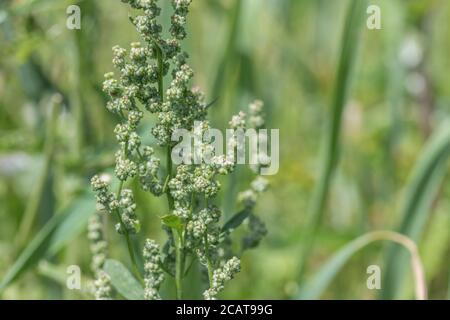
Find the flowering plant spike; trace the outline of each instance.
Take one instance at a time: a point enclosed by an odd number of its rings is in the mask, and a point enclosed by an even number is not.
[[[142,283],[145,299],[161,299],[159,288],[166,277],[175,277],[176,297],[180,300],[183,296],[183,279],[188,273],[187,260],[200,264],[208,278],[203,295],[205,299],[215,299],[225,286],[240,270],[239,254],[234,254],[231,245],[231,232],[239,226],[229,222],[222,226],[222,213],[216,203],[216,197],[221,188],[217,176],[231,174],[235,168],[235,154],[213,155],[212,161],[198,164],[183,163],[176,165],[172,162],[173,142],[172,137],[176,130],[183,129],[202,135],[211,127],[206,119],[208,106],[201,91],[192,88],[191,83],[194,73],[188,62],[188,54],[182,50],[180,43],[187,35],[185,26],[191,0],[172,0],[173,11],[169,33],[170,37],[166,39],[162,37],[162,26],[158,21],[161,11],[157,0],[121,0],[141,13],[130,19],[142,39],[142,43],[132,43],[129,51],[116,45],[113,49],[113,62],[118,74],[106,73],[103,88],[110,98],[106,108],[120,119],[114,130],[119,145],[116,154],[115,175],[119,182],[118,190],[113,190],[107,175],[96,175],[91,180],[92,187],[96,194],[99,211],[89,225],[89,236],[93,258],[92,268],[95,276],[96,298],[107,299],[114,297],[110,279],[102,269],[107,253],[107,244],[103,237],[102,214],[106,213],[108,218],[116,221],[115,229],[126,240],[135,277]],[[167,234],[167,241],[162,247],[153,240],[146,239],[143,250],[143,268],[139,267],[131,237],[140,231],[141,227],[136,211],[137,205],[133,193],[127,186],[134,179],[138,181],[141,189],[157,197],[162,196],[167,198],[168,210],[161,219],[162,225]],[[246,249],[255,248],[266,233],[265,225],[253,212],[258,196],[266,190],[268,183],[263,177],[257,176],[249,189],[240,193],[239,200],[243,210],[237,214],[247,224],[248,230],[241,240],[240,254]],[[248,126],[257,129],[264,127],[263,106],[261,100],[250,104],[249,117],[242,112],[232,118],[229,124],[234,129],[244,129]],[[157,121],[150,132],[158,142],[152,146],[145,145],[138,130],[143,118],[151,116]],[[211,150],[211,141],[203,141],[194,152]],[[234,135],[228,143],[232,149],[236,148],[238,138]],[[161,149],[166,156],[163,163],[157,155]],[[257,175],[261,166],[257,164],[251,166]]]

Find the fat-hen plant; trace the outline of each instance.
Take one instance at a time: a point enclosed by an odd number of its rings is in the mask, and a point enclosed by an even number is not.
[[[114,298],[110,278],[102,268],[107,254],[100,217],[105,213],[117,222],[114,229],[126,240],[134,275],[143,287],[144,299],[161,299],[159,289],[165,278],[174,276],[176,297],[180,300],[183,296],[183,278],[187,275],[192,262],[199,263],[205,274],[204,299],[215,299],[225,286],[240,270],[240,256],[244,250],[256,247],[266,232],[266,228],[259,218],[253,213],[257,198],[267,187],[267,181],[258,174],[261,168],[258,164],[251,166],[256,176],[249,189],[240,193],[238,199],[243,209],[222,225],[221,220],[221,211],[216,203],[220,185],[218,176],[232,174],[236,163],[237,135],[228,140],[228,155],[215,155],[210,141],[205,141],[204,134],[210,127],[206,117],[211,104],[207,104],[201,91],[192,87],[193,69],[187,64],[188,54],[182,50],[180,43],[186,36],[185,26],[191,0],[172,0],[173,12],[168,40],[162,37],[162,27],[158,20],[161,11],[156,0],[121,0],[142,13],[130,19],[144,43],[132,43],[129,51],[118,46],[113,47],[113,63],[119,74],[107,73],[103,88],[110,98],[106,108],[121,120],[114,129],[119,146],[116,155],[115,175],[119,181],[117,190],[113,191],[107,175],[95,175],[90,182],[96,194],[99,209],[97,215],[90,224],[89,234],[93,256],[92,268],[96,278],[95,283],[96,297],[100,299]],[[131,190],[126,186],[137,178],[141,188],[156,197],[166,196],[169,210],[161,219],[163,228],[167,235],[167,242],[161,247],[154,240],[146,239],[143,250],[143,272],[139,269],[131,237],[140,231],[140,223],[136,213],[137,204]],[[186,129],[201,137],[203,142],[194,148],[194,154],[212,152],[212,161],[190,164],[186,162],[176,165],[171,161],[175,144],[172,140],[172,134],[179,129]],[[242,112],[232,118],[229,124],[233,129],[260,128],[264,127],[263,104],[259,100],[250,105],[248,117]],[[156,142],[154,146],[144,145],[138,130],[144,116],[154,117],[156,123],[151,130]],[[247,224],[247,231],[241,234],[240,245],[232,245],[231,233],[242,224]],[[165,166],[157,155],[161,149],[165,155]],[[167,77],[171,81],[165,84]]]

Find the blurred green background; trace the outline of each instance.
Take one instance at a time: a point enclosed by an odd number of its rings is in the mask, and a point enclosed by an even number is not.
[[[268,117],[267,127],[280,129],[280,171],[269,179],[272,187],[259,202],[256,212],[266,222],[269,233],[259,247],[244,254],[242,272],[227,287],[221,298],[278,299],[296,298],[304,282],[312,278],[330,257],[347,243],[366,232],[383,229],[403,232],[417,242],[424,264],[430,299],[444,299],[450,296],[450,183],[448,179],[450,144],[449,123],[450,101],[450,2],[446,0],[371,0],[366,3],[380,5],[382,30],[367,30],[365,9],[361,12],[362,22],[345,27],[351,19],[348,9],[356,3],[349,0],[194,0],[188,22],[189,35],[184,44],[196,74],[195,83],[207,93],[207,100],[219,99],[209,112],[213,125],[223,129],[232,115],[256,98],[264,100]],[[106,97],[101,90],[103,74],[113,70],[111,47],[117,44],[125,47],[140,39],[128,20],[129,8],[117,0],[0,0],[0,281],[8,282],[0,297],[4,299],[91,299],[87,292],[67,290],[65,284],[68,265],[80,265],[85,280],[92,276],[89,271],[90,256],[85,225],[88,217],[95,212],[94,198],[89,191],[89,179],[94,173],[112,170],[116,145],[113,130],[116,120],[105,109]],[[329,299],[413,298],[413,283],[409,265],[398,263],[403,251],[381,242],[367,247],[350,259],[319,297]],[[142,244],[145,235],[164,240],[158,216],[165,214],[165,199],[156,199],[138,192],[138,212],[143,228],[135,244]],[[224,182],[223,193],[229,198],[248,186],[251,177],[245,173]],[[368,290],[366,267],[377,264],[386,280],[380,290]],[[66,8],[72,4],[81,6],[82,30],[66,29]],[[128,258],[122,239],[114,234],[111,222],[110,255],[126,263]],[[170,1],[161,0],[165,24],[170,20]],[[324,163],[332,167],[330,179],[320,178]],[[55,93],[62,94],[62,103],[52,109]],[[200,289],[194,286],[191,295],[196,298]],[[305,243],[312,243],[311,250],[305,252]],[[337,131],[329,131],[333,122]]]

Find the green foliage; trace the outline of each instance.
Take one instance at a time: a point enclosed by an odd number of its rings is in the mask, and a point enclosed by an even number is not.
[[[52,256],[65,246],[84,229],[88,219],[94,211],[95,202],[91,193],[87,193],[72,202],[70,206],[61,212],[52,217],[28,244],[11,267],[3,278],[0,284],[0,293],[23,273],[37,264],[42,259],[47,256]]]
[[[361,236],[347,244],[330,258],[315,274],[311,279],[304,283],[301,287],[297,299],[319,299],[325,291],[328,286],[348,261],[361,249],[375,241],[380,240],[386,240],[398,243],[408,250],[412,256],[412,268],[416,274],[415,276],[416,286],[422,290],[418,293],[418,298],[426,299],[426,294],[423,290],[424,279],[423,269],[422,264],[418,256],[417,249],[413,242],[408,238],[400,234],[387,231],[375,231]]]
[[[120,262],[112,259],[107,259],[104,266],[104,271],[109,275],[111,283],[120,295],[129,300],[144,300],[144,291],[142,287],[138,281],[133,276],[129,270]]]
[[[206,93],[205,105],[214,128],[225,129],[231,116],[256,97],[264,100],[268,128],[280,128],[280,172],[269,178],[271,187],[251,210],[235,201],[240,190],[247,189],[254,176],[239,165],[231,176],[218,178],[222,191],[209,203],[224,211],[215,231],[225,248],[242,254],[240,273],[218,297],[226,299],[344,298],[413,298],[413,283],[409,279],[408,253],[399,245],[368,246],[359,254],[351,254],[362,245],[353,239],[374,230],[396,230],[415,241],[424,263],[429,294],[432,299],[449,298],[449,230],[450,194],[448,154],[448,118],[450,110],[450,32],[450,2],[446,0],[421,1],[375,0],[381,9],[382,30],[365,29],[366,12],[364,1],[342,0],[276,0],[261,5],[259,0],[194,1],[186,27],[188,35],[182,46],[195,73],[192,83]],[[66,266],[79,265],[85,283],[97,278],[88,248],[96,241],[86,240],[86,220],[96,212],[93,195],[87,192],[90,178],[97,173],[112,176],[117,144],[113,130],[122,115],[108,113],[104,106],[109,101],[101,86],[103,75],[112,69],[110,47],[142,40],[126,16],[138,14],[119,1],[0,0],[0,292],[3,299],[68,299],[93,297],[65,288]],[[164,161],[168,151],[156,146],[151,157],[163,160],[158,177],[165,192],[158,198],[140,189],[139,176],[124,182],[124,189],[132,190],[138,206],[126,216],[129,235],[114,233],[114,225],[119,222],[118,214],[95,214],[103,241],[97,241],[97,267],[111,256],[126,265],[139,283],[147,272],[158,285],[161,279],[150,264],[145,269],[142,249],[150,235],[161,248],[145,253],[158,263],[152,254],[160,249],[160,268],[166,277],[159,290],[163,298],[174,298],[175,254],[173,249],[182,225],[168,207],[166,178],[169,168]],[[201,298],[208,285],[205,271],[193,254],[186,256],[182,281],[185,298]],[[374,262],[384,266],[381,295],[365,287],[365,269]],[[143,145],[155,146],[158,140],[149,133],[158,121],[147,113],[136,131]],[[65,9],[74,3],[82,7],[82,30],[67,30]],[[171,1],[160,0],[163,39],[170,35]],[[163,94],[170,87],[169,76],[155,84]],[[52,114],[50,107],[54,95],[63,97]],[[206,203],[198,194],[194,202],[198,210]],[[120,182],[111,181],[111,189],[115,196]],[[122,202],[129,203],[130,192],[124,193]],[[113,288],[117,298],[129,298]],[[231,279],[231,272],[216,272]],[[260,227],[259,219],[265,222],[267,231]],[[165,60],[158,50],[157,61]],[[236,241],[228,243],[230,232]],[[248,250],[257,242],[258,250]],[[169,175],[176,176],[175,166]],[[135,264],[129,257],[132,251]]]
[[[432,205],[436,198],[448,171],[449,158],[450,154],[450,121],[448,120],[442,123],[425,147],[413,169],[405,189],[403,203],[400,215],[402,218],[398,231],[416,241],[420,241],[422,235],[426,224],[433,211]],[[382,292],[385,299],[391,299],[398,298],[402,288],[404,287],[405,271],[406,266],[405,255],[401,247],[395,246],[388,249],[387,264],[385,276],[386,289]]]
[[[170,228],[174,229],[178,231],[182,231],[183,227],[183,223],[179,216],[172,214],[164,216],[161,219],[164,225],[165,225]]]
[[[320,159],[321,165],[319,177],[311,201],[311,208],[308,214],[308,218],[304,240],[304,244],[300,269],[300,275],[302,276],[307,259],[314,244],[314,239],[318,228],[321,224],[324,215],[328,197],[329,190],[331,186],[333,174],[337,165],[341,141],[340,141],[342,126],[344,109],[347,102],[348,92],[350,88],[352,71],[357,58],[357,50],[359,45],[361,29],[362,30],[364,13],[368,2],[359,0],[353,0],[349,4],[345,27],[343,32],[341,53],[335,83],[334,95],[332,101],[331,116],[325,131],[323,152]]]

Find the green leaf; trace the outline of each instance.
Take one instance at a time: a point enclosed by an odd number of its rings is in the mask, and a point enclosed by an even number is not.
[[[53,216],[28,244],[12,266],[4,276],[0,284],[0,295],[4,290],[9,285],[30,268],[36,265],[36,263],[49,253],[53,254],[69,242],[72,238],[78,234],[81,228],[83,228],[90,214],[94,213],[95,207],[95,199],[93,195],[89,193],[85,194],[74,200],[71,205],[60,213]],[[77,223],[73,225],[73,229],[69,231],[71,225],[75,220]]]
[[[229,64],[233,64],[238,59],[233,59],[233,56],[236,52],[237,41],[239,32],[239,27],[242,8],[242,1],[236,0],[230,10],[229,21],[229,28],[224,50],[223,51],[223,55],[218,66],[212,87],[212,97],[218,97],[224,83],[226,83],[230,76],[229,70],[231,69]]]
[[[250,215],[251,211],[247,209],[245,209],[237,213],[226,222],[222,228],[222,233],[229,233],[240,226],[248,217]]]
[[[404,200],[401,209],[401,214],[402,220],[400,225],[398,231],[403,234],[418,242],[428,219],[431,214],[431,207],[438,194],[440,188],[448,170],[448,165],[450,153],[450,120],[445,120],[432,137],[425,147],[413,170],[406,188]],[[407,267],[407,256],[400,246],[389,246],[384,283],[386,284],[382,294],[383,299],[393,299],[397,298],[403,288],[405,271]]]
[[[120,294],[125,298],[129,300],[144,300],[144,291],[141,285],[126,267],[120,262],[112,259],[107,259],[104,266],[104,271],[110,276],[112,284],[119,294]]]
[[[297,299],[302,300],[319,299],[325,290],[334,278],[346,263],[356,252],[367,244],[369,240],[360,238],[353,241],[348,244],[329,259],[310,280],[306,281],[300,288]]]
[[[34,224],[38,217],[44,217],[48,218],[54,214],[54,194],[53,190],[54,178],[54,156],[56,132],[57,115],[59,114],[60,109],[59,105],[61,101],[60,96],[55,94],[48,103],[51,111],[46,120],[46,140],[44,150],[44,164],[37,180],[34,184],[27,203],[26,209],[21,219],[20,225],[16,237],[16,242],[19,248],[23,249],[28,241]]]
[[[391,241],[401,245],[409,251],[411,255],[411,267],[415,274],[414,278],[416,286],[416,294],[418,299],[426,299],[426,295],[425,280],[422,262],[418,254],[417,246],[410,238],[398,233],[390,231],[375,231],[363,235],[352,241],[346,245],[328,260],[311,279],[302,284],[297,299],[308,300],[319,299],[322,295],[327,287],[351,257],[361,249],[375,241]]]
[[[96,203],[94,194],[88,192],[86,195],[78,199],[76,203],[76,208],[74,208],[74,213],[70,214],[61,222],[52,235],[52,242],[49,248],[48,253],[51,255],[55,255],[74,238],[85,231],[89,219],[95,211],[95,207]]]
[[[299,277],[301,281],[307,260],[314,245],[316,232],[322,222],[325,210],[331,183],[338,160],[343,113],[347,100],[351,82],[352,71],[356,60],[361,30],[367,6],[365,0],[354,0],[349,3],[345,27],[343,34],[341,52],[338,70],[335,81],[334,95],[332,102],[331,115],[329,116],[330,122],[325,128],[323,145],[321,157],[321,165],[319,174],[319,178],[314,190],[308,214],[306,228],[302,236],[303,251],[301,256]]]
[[[173,214],[171,214],[161,217],[162,222],[167,226],[173,229],[180,231],[183,229],[183,223],[180,217],[177,216]]]

